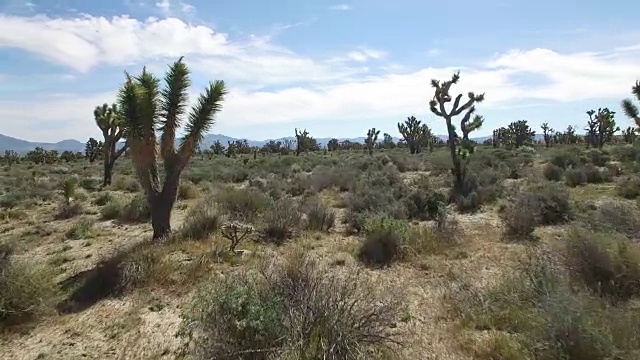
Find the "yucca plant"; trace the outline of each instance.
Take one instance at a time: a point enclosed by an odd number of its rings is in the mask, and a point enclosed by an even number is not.
[[[102,150],[104,166],[103,186],[111,185],[113,168],[116,160],[126,151],[128,145],[126,142],[120,149],[116,149],[118,141],[125,135],[125,129],[126,125],[116,104],[109,105],[105,104],[98,106],[94,109],[94,116],[97,126],[102,130],[104,141]]]
[[[637,126],[640,127],[640,109],[633,103],[631,99],[624,99],[621,104],[622,107],[625,114],[626,115],[633,120],[634,120]],[[633,86],[631,91],[638,101],[640,101],[640,81],[636,81],[635,85]]]
[[[199,98],[187,115],[188,89],[190,85],[189,70],[182,57],[169,67],[164,79],[164,88],[161,88],[160,80],[144,68],[141,74],[135,78],[126,73],[126,80],[120,89],[118,102],[127,126],[127,139],[138,179],[146,194],[151,213],[153,230],[153,239],[163,238],[171,232],[170,220],[172,208],[176,199],[181,173],[200,144],[204,135],[215,122],[214,115],[221,110],[223,99],[227,92],[224,81],[211,82]],[[176,133],[185,119],[184,135],[176,146]],[[158,158],[161,158],[164,171],[163,180],[160,179]],[[155,132],[160,132],[159,140]]]

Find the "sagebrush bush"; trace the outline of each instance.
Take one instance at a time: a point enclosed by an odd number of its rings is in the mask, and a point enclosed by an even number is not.
[[[535,198],[539,204],[540,214],[540,225],[552,225],[564,223],[571,219],[573,216],[570,200],[569,192],[562,185],[555,183],[548,184],[539,184],[532,186],[528,189],[526,191],[529,195]]]
[[[292,237],[295,233],[300,228],[302,220],[302,215],[299,203],[295,200],[290,198],[283,198],[274,201],[264,214],[262,232],[262,241],[280,245]]]
[[[632,297],[640,295],[640,245],[629,242],[626,238],[609,233],[590,232],[580,229],[573,229],[569,234],[567,240],[568,255],[567,260],[570,268],[575,276],[582,280],[589,289],[598,294],[611,297],[615,300],[626,300]]]
[[[610,156],[607,152],[600,149],[591,149],[585,153],[585,156],[590,163],[598,167],[601,167],[605,166],[608,161],[610,161]]]
[[[116,176],[112,183],[111,187],[113,190],[117,190],[122,191],[135,193],[140,191],[141,189],[139,182],[135,178],[131,176]]]
[[[403,244],[410,230],[408,222],[394,219],[386,215],[375,215],[366,219],[365,224],[365,238],[359,250],[358,257],[360,261],[369,266],[378,267],[385,267],[390,265],[400,257]]]
[[[234,219],[251,222],[269,206],[269,199],[260,192],[255,189],[249,188],[242,188],[238,189],[229,187],[217,195],[216,199],[222,210],[229,214]]]
[[[308,200],[303,209],[306,216],[306,228],[310,230],[327,232],[335,225],[336,217],[334,210],[323,204],[318,198],[314,198]]]
[[[577,167],[581,165],[581,162],[578,156],[573,152],[565,150],[557,150],[552,156],[550,160],[551,164],[552,164],[561,168],[564,170]]]
[[[546,164],[543,170],[543,174],[546,179],[552,181],[561,181],[564,175],[564,170],[560,167],[556,165],[552,164]]]
[[[630,238],[640,238],[640,211],[637,205],[635,206],[624,201],[606,200],[599,203],[596,208],[587,212],[583,222],[586,226],[595,231],[605,231],[616,232],[625,235]]]
[[[223,220],[213,202],[213,199],[206,199],[202,200],[189,210],[179,233],[181,237],[197,240],[202,240],[207,238],[212,234],[219,230]]]
[[[192,183],[186,182],[181,182],[179,186],[178,193],[178,199],[183,200],[193,199],[198,197],[198,193],[199,191],[197,187],[197,186]]]
[[[640,176],[628,176],[620,180],[617,184],[617,188],[616,188],[618,195],[624,198],[629,199],[634,199],[640,196]]]
[[[0,328],[25,321],[44,312],[51,310],[58,294],[53,277],[54,273],[43,265],[39,263],[7,256],[0,259]]]
[[[55,215],[55,219],[61,220],[68,219],[78,216],[84,212],[84,208],[83,203],[77,201],[73,201],[68,203],[64,202],[59,205],[57,211]]]
[[[370,283],[356,273],[344,276],[337,276],[320,267],[316,262],[306,259],[270,264],[258,273],[240,272],[225,278],[206,283],[201,286],[184,316],[188,334],[195,335],[195,354],[197,359],[245,359],[250,360],[285,359],[331,359],[358,360],[372,357],[380,348],[387,348],[398,341],[392,329],[400,311],[400,303],[387,296],[379,296]]]
[[[92,237],[93,233],[92,232],[95,221],[90,218],[84,217],[79,219],[73,224],[71,226],[65,233],[65,238],[73,240],[84,239]]]
[[[587,180],[587,175],[583,169],[584,168],[569,168],[564,173],[565,181],[566,185],[570,187],[574,187],[586,184],[588,179]]]
[[[465,281],[455,283],[448,295],[446,302],[453,313],[457,315],[465,327],[485,331],[484,343],[474,345],[476,355],[483,359],[562,359],[571,360],[636,359],[640,354],[640,350],[637,345],[640,341],[640,332],[636,325],[640,317],[638,309],[607,306],[597,298],[592,298],[586,293],[573,293],[572,288],[552,265],[555,261],[539,254],[529,254],[521,266],[502,278],[497,284],[489,287],[479,287]]]
[[[134,223],[139,222],[146,222],[150,220],[151,215],[147,200],[145,196],[141,194],[138,194],[128,200],[124,198],[116,196],[110,198],[106,204],[101,209],[101,215],[104,220],[118,220],[124,222],[130,222]]]
[[[500,218],[504,226],[505,238],[517,240],[529,240],[533,239],[533,233],[535,229],[541,222],[542,205],[538,198],[532,193],[524,192],[509,199],[504,209],[500,213]]]
[[[405,200],[409,219],[430,220],[437,218],[440,213],[446,208],[447,198],[445,194],[437,191],[430,191],[421,189],[417,189],[410,193]]]

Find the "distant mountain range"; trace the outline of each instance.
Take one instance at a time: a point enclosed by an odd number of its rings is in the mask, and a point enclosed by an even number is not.
[[[85,143],[72,139],[64,140],[54,143],[48,143],[32,142],[25,140],[15,138],[0,134],[0,151],[13,150],[19,153],[25,153],[34,149],[37,147],[41,147],[47,150],[55,150],[59,152],[68,151],[79,152],[83,152],[85,147]],[[219,134],[209,134],[205,136],[202,146],[200,147],[207,148],[216,141],[220,141],[225,147],[228,141],[244,140]],[[295,137],[284,137],[284,138],[260,140],[247,140],[250,146],[262,146],[271,140],[282,141],[286,139],[295,141]],[[354,142],[364,143],[365,137],[357,137],[355,138],[336,138],[340,141],[348,140]],[[333,138],[317,138],[318,143],[323,147]],[[471,138],[471,139],[478,142],[482,142],[490,138],[490,136]],[[536,140],[542,140],[542,134],[536,134]],[[438,137],[446,141],[447,135],[438,135]],[[399,141],[399,138],[394,138],[395,142]]]

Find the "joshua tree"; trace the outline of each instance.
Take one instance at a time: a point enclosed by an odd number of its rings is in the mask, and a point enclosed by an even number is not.
[[[636,128],[630,126],[622,132],[624,141],[629,144],[633,144],[636,140],[637,136]]]
[[[369,155],[373,155],[373,149],[376,144],[380,130],[376,130],[375,128],[372,128],[368,130],[367,134],[367,138],[365,139],[365,143],[369,153]]]
[[[411,154],[417,154],[421,152],[423,145],[427,144],[431,139],[431,132],[427,125],[422,123],[413,116],[411,116],[403,123],[397,123],[398,129],[409,147]]]
[[[299,132],[296,127],[295,131],[296,143],[296,156],[299,156],[300,152],[314,151],[318,149],[318,145],[316,140],[312,137],[311,137],[306,129],[300,132]]]
[[[530,144],[533,140],[535,133],[528,125],[526,120],[519,120],[512,123],[508,125],[507,132],[508,146],[515,148],[518,148],[526,144]]]
[[[224,153],[225,149],[225,148],[219,140],[217,140],[213,142],[214,143],[210,146],[210,150],[216,155],[221,155]]]
[[[5,150],[4,155],[2,158],[3,162],[8,166],[10,166],[14,164],[15,163],[19,163],[20,157],[17,152],[16,152],[12,150]]]
[[[97,141],[97,140],[93,138],[89,138],[85,146],[85,157],[90,161],[88,162],[93,163],[98,157],[102,155],[102,150],[103,152],[104,145],[101,141]]]
[[[637,105],[634,104],[631,99],[628,98],[622,101],[621,105],[625,114],[630,118],[635,121],[637,127],[640,127],[640,110]],[[633,86],[631,91],[638,101],[640,101],[640,81],[636,81],[635,85]]]
[[[482,102],[484,99],[484,93],[477,95],[473,92],[469,92],[467,96],[469,98],[461,105],[462,94],[457,95],[454,101],[450,93],[450,89],[452,85],[457,84],[460,78],[459,72],[455,72],[450,80],[442,82],[434,79],[431,81],[431,85],[435,90],[434,97],[429,103],[432,112],[446,121],[448,133],[448,143],[453,164],[452,171],[454,178],[454,190],[457,194],[466,196],[465,185],[469,156],[473,151],[473,146],[468,139],[468,134],[482,126],[484,119],[478,115],[474,115],[475,111],[475,104]],[[459,136],[453,123],[453,119],[464,113],[464,115],[460,122],[460,127],[462,131],[462,141],[459,141]],[[445,105],[453,100],[453,105],[448,111]]]
[[[328,141],[326,146],[327,146],[328,151],[335,151],[339,150],[339,146],[340,147],[338,139],[334,138],[332,138],[332,139]]]
[[[602,148],[605,143],[611,141],[615,132],[621,130],[616,125],[614,117],[616,112],[611,111],[607,108],[600,108],[596,111],[592,110],[586,112],[589,117],[587,124],[587,144],[601,148]]]
[[[145,192],[151,214],[154,239],[161,239],[171,232],[171,213],[177,194],[181,173],[202,141],[204,135],[215,122],[214,116],[221,108],[224,97],[227,92],[224,81],[211,82],[199,97],[189,112],[187,108],[188,98],[188,89],[190,85],[189,70],[182,57],[171,65],[164,78],[165,87],[161,88],[159,79],[144,68],[141,74],[135,78],[126,73],[126,80],[119,92],[119,105],[128,129],[126,134],[137,176]],[[185,119],[184,135],[176,149],[176,133]],[[158,157],[162,158],[164,180],[160,180]],[[160,139],[156,137],[156,131],[160,132]]]
[[[116,149],[118,141],[124,136],[125,130],[125,125],[122,117],[116,104],[110,106],[106,103],[101,106],[97,106],[94,110],[94,117],[97,125],[102,131],[104,139],[103,153],[104,169],[103,186],[107,186],[111,184],[113,168],[116,160],[125,152],[128,145],[126,142],[120,149]]]
[[[543,136],[545,144],[545,147],[548,148],[551,146],[553,137],[553,133],[555,132],[553,129],[549,127],[548,123],[544,122],[541,126],[542,131],[543,129]]]

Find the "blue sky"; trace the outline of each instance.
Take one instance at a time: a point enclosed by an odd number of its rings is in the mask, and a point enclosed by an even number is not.
[[[462,80],[456,92],[485,92],[487,100],[477,108],[487,121],[477,136],[490,134],[493,129],[524,118],[538,131],[540,123],[549,122],[553,128],[563,129],[570,125],[584,126],[587,110],[604,106],[619,111],[618,122],[621,126],[632,125],[619,110],[620,100],[629,96],[631,86],[640,78],[640,31],[635,14],[640,13],[640,3],[627,1],[619,6],[604,6],[601,1],[537,1],[501,0],[444,2],[408,0],[303,1],[289,0],[91,0],[0,0],[0,133],[33,141],[57,141],[70,138],[82,140],[101,135],[93,123],[92,110],[97,104],[112,102],[125,70],[138,73],[145,64],[160,76],[168,64],[182,55],[193,71],[194,97],[210,79],[224,79],[231,90],[212,132],[255,140],[293,135],[293,128],[306,128],[315,137],[362,137],[371,126],[397,136],[396,124],[412,114],[426,122],[438,133],[446,133],[443,122],[428,112],[430,78],[447,79],[456,70],[461,70]]]

